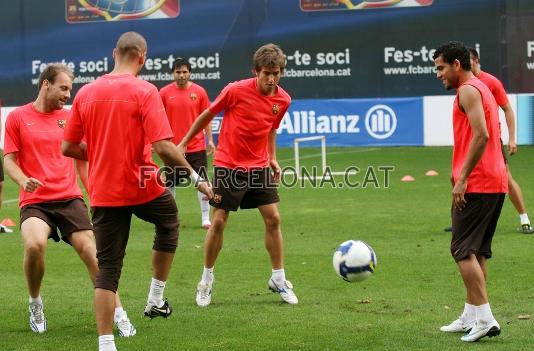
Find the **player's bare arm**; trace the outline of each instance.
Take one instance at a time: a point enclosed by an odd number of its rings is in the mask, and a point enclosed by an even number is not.
[[[187,174],[191,176],[196,188],[210,199],[213,198],[213,192],[209,183],[201,178],[191,167],[183,155],[170,140],[160,140],[152,143],[154,150],[159,156],[165,165],[172,167],[180,167],[187,170]]]
[[[467,156],[461,171],[459,177],[454,186],[452,195],[455,207],[462,209],[465,205],[466,201],[464,195],[467,188],[467,179],[474,168],[482,156],[487,144],[489,137],[485,120],[481,96],[478,90],[472,86],[468,85],[464,85],[459,90],[459,101],[460,105],[466,114],[472,129],[473,136],[469,146]]]
[[[204,129],[206,134],[207,140],[206,151],[207,155],[214,155],[215,151],[215,146],[213,138],[212,126],[212,122],[210,121]]]
[[[84,143],[74,143],[64,140],[63,139],[61,146],[62,155],[80,160],[87,160],[87,155],[86,144]]]
[[[510,104],[508,103],[505,105],[501,106],[501,108],[504,112],[505,116],[505,119],[508,130],[509,139],[507,147],[507,152],[511,155],[517,153],[516,133],[515,114]]]
[[[205,109],[199,116],[192,125],[191,127],[180,143],[179,142],[178,147],[181,153],[185,153],[187,144],[189,143],[192,138],[208,125],[215,116],[209,109]]]
[[[18,164],[17,155],[16,153],[10,153],[4,156],[4,165],[5,171],[12,180],[27,192],[33,192],[39,187],[44,185],[38,180],[32,177],[28,177],[21,169]]]
[[[276,129],[272,129],[270,133],[269,132],[268,143],[269,163],[271,168],[274,174],[275,181],[279,181],[281,174],[281,169],[277,161],[276,154]]]
[[[88,162],[86,161],[76,159],[75,162],[77,172],[80,179],[86,191],[90,191],[88,189]]]

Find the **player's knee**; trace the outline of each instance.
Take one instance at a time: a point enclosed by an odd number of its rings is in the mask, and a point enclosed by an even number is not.
[[[172,253],[176,251],[178,240],[179,235],[178,230],[178,226],[174,227],[163,230],[161,228],[157,228],[156,233],[154,240],[153,246],[153,250],[158,251]]]
[[[211,225],[212,231],[218,233],[223,231],[226,225],[228,217],[226,216],[218,216],[213,218],[212,217]]]
[[[25,249],[26,255],[30,256],[31,257],[38,257],[44,255],[44,253],[46,249],[46,242],[36,241],[30,241],[25,243]]]
[[[98,288],[116,292],[118,288],[118,284],[121,276],[122,265],[113,267],[111,266],[103,266],[99,264],[99,270],[96,276],[95,288]]]
[[[267,230],[274,230],[279,228],[281,220],[280,215],[279,213],[274,213],[270,215],[265,217],[264,220]]]

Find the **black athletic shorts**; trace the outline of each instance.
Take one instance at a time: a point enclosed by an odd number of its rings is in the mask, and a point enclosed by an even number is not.
[[[91,207],[95,235],[99,270],[97,274],[95,287],[116,292],[122,269],[126,248],[130,233],[131,218],[133,214],[142,220],[155,225],[155,234],[152,249],[156,251],[174,253],[177,247],[179,222],[178,217],[178,212],[175,200],[167,188],[162,195],[155,199],[143,204],[129,206],[111,207]]]
[[[451,253],[456,262],[466,258],[470,255],[483,256],[490,259],[492,255],[491,246],[492,240],[497,224],[505,197],[505,193],[468,193],[464,195],[467,202],[465,208],[461,211],[455,208],[452,211],[452,230]]]
[[[185,158],[194,170],[204,179],[208,179],[207,168],[207,156],[205,150],[195,152],[185,153]],[[174,187],[178,185],[185,179],[189,179],[189,176],[185,170],[181,168],[175,168],[165,167],[165,187]]]
[[[229,211],[235,211],[239,208],[243,209],[256,208],[260,206],[279,202],[278,185],[274,180],[269,168],[264,168],[247,171],[236,169],[230,169],[222,167],[214,167],[214,173],[212,185],[214,193],[214,198],[209,201],[211,206]]]
[[[83,200],[79,198],[75,199],[52,201],[27,205],[20,209],[20,221],[21,225],[27,219],[31,217],[35,217],[39,218],[45,222],[51,227],[52,231],[49,237],[56,242],[60,242],[60,237],[58,233],[58,228],[61,234],[61,239],[70,245],[70,235],[74,232],[84,230],[93,230],[93,227],[89,219],[88,210]]]

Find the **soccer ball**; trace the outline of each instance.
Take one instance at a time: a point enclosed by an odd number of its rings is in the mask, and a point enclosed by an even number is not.
[[[375,252],[369,245],[362,241],[356,240],[349,240],[342,243],[335,251],[333,257],[333,263],[334,269],[337,275],[346,281],[351,282],[358,282],[364,280],[373,274],[377,264],[377,258]]]

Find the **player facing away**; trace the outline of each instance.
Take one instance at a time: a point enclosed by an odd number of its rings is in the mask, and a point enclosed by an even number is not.
[[[445,88],[457,90],[453,108],[453,120],[454,140],[451,178],[453,203],[452,214],[453,233],[450,249],[453,257],[457,264],[466,289],[467,296],[462,315],[450,324],[439,328],[444,332],[467,332],[460,340],[467,342],[476,341],[485,336],[495,336],[500,334],[500,327],[493,315],[489,304],[486,284],[487,276],[487,261],[492,255],[491,244],[502,207],[508,183],[504,161],[501,149],[498,106],[489,88],[472,74],[469,52],[463,44],[458,42],[450,42],[438,47],[433,56],[438,78],[443,82]]]
[[[167,85],[160,90],[160,94],[174,135],[173,141],[176,145],[181,141],[195,120],[209,105],[209,99],[205,89],[199,85],[190,80],[191,70],[191,66],[187,59],[181,58],[177,58],[173,64],[173,68],[174,82]],[[211,127],[211,123],[209,123],[204,130],[208,142],[206,146],[205,134],[202,131],[193,137],[187,146],[185,157],[195,171],[207,180],[207,156],[213,153],[215,149]],[[200,204],[201,214],[201,226],[207,230],[211,225],[209,214],[210,207],[209,202],[201,192],[197,192],[197,196]],[[185,175],[174,169],[166,174],[166,184],[172,194],[175,194],[175,187]]]
[[[509,139],[506,152],[503,147],[503,152],[508,179],[509,198],[519,214],[520,222],[520,226],[519,231],[525,234],[530,234],[534,233],[534,229],[530,222],[525,205],[522,191],[519,185],[512,176],[507,160],[506,153],[513,155],[517,153],[516,134],[515,114],[508,100],[505,89],[502,84],[497,78],[490,74],[481,70],[478,52],[473,48],[467,47],[470,53],[471,63],[471,69],[474,75],[485,84],[486,84],[492,93],[497,103],[504,112],[506,124],[508,128]]]
[[[280,227],[279,200],[276,183],[279,179],[281,170],[276,159],[276,131],[292,99],[278,84],[285,66],[285,55],[277,45],[268,44],[259,48],[255,53],[253,59],[253,71],[255,77],[228,84],[210,106],[202,112],[178,146],[183,149],[219,112],[224,111],[223,123],[214,160],[214,175],[212,184],[215,196],[209,203],[213,206],[212,225],[206,235],[204,253],[204,270],[196,291],[196,303],[203,308],[211,303],[214,280],[213,268],[223,244],[223,234],[230,212],[239,209],[258,208],[265,225],[265,245],[270,257],[272,268],[272,275],[268,282],[269,289],[279,293],[284,302],[297,305],[298,300],[293,290],[292,284],[286,280],[283,261],[283,240]]]
[[[144,314],[151,318],[169,316],[172,311],[163,294],[177,245],[178,233],[178,221],[176,203],[172,195],[161,183],[156,164],[152,161],[150,149],[144,146],[149,143],[167,165],[174,167],[182,166],[191,177],[198,189],[211,198],[212,194],[211,188],[193,171],[176,146],[170,140],[173,136],[158,90],[154,85],[137,77],[146,59],[147,43],[141,35],[135,32],[126,32],[120,36],[113,51],[114,65],[113,71],[82,87],[75,97],[65,131],[62,149],[64,155],[80,159],[87,159],[89,164],[89,189],[92,217],[95,233],[99,269],[95,286],[95,309],[100,351],[117,350],[112,333],[113,302],[118,286],[128,240],[132,214],[155,225],[155,234],[152,249],[152,262],[153,274]]]
[[[63,64],[50,64],[41,72],[38,83],[38,95],[35,101],[13,110],[9,115],[6,122],[5,153],[5,166],[7,174],[20,188],[19,197],[21,232],[24,245],[23,267],[29,292],[29,319],[31,330],[37,333],[43,333],[48,329],[40,291],[45,269],[45,254],[49,237],[59,243],[60,238],[74,248],[86,266],[90,277],[94,285],[98,267],[93,230],[77,179],[73,160],[61,155],[61,142],[68,113],[64,106],[69,98],[72,87],[73,73]],[[122,307],[117,294],[111,305],[115,308],[114,318],[120,336],[127,337],[135,335],[136,331]],[[77,162],[80,177],[87,189],[85,167],[84,162]]]

